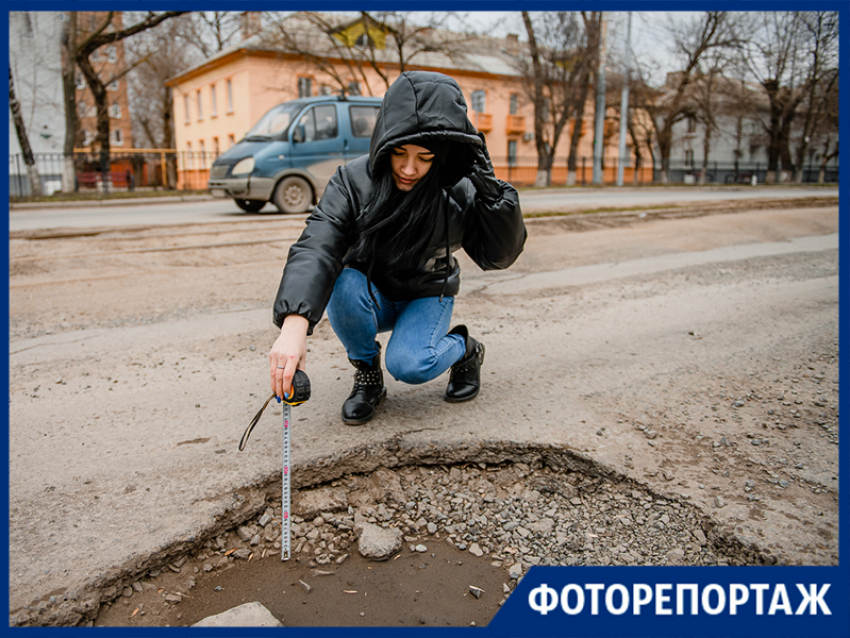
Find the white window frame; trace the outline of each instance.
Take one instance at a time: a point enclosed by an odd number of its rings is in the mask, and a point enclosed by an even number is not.
[[[217,117],[217,105],[216,84],[210,85],[211,101],[211,117]]]
[[[188,124],[191,122],[190,113],[190,97],[187,93],[185,96],[184,94],[184,99],[185,123]]]
[[[234,113],[233,96],[233,87],[231,79],[227,79],[226,83],[227,93],[227,113]]]
[[[115,128],[117,129],[113,129],[111,135],[112,135],[111,144],[118,146],[124,146],[124,139],[122,130],[119,128]]]
[[[471,107],[473,111],[480,113],[486,113],[486,91],[482,89],[472,91],[471,96]]]
[[[197,101],[198,116],[197,119],[199,122],[203,121],[202,94],[202,90],[198,89],[196,93]]]
[[[308,76],[297,76],[297,93],[299,98],[308,97],[313,97],[313,78]]]
[[[108,86],[108,90],[113,91],[118,91],[120,87],[120,81],[116,79],[111,82]]]
[[[508,165],[511,167],[515,167],[517,163],[517,157],[518,145],[517,140],[508,140],[508,149],[507,153],[508,161]]]
[[[109,62],[114,64],[117,63],[117,51],[115,45],[111,45],[106,49],[107,54],[107,58]]]

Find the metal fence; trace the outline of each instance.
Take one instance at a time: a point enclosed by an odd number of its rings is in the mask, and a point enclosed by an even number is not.
[[[491,156],[494,168],[497,177],[516,186],[530,186],[535,184],[537,175],[538,163],[537,157],[521,157]],[[589,185],[593,183],[593,159],[589,157],[577,157],[575,171],[571,181],[567,157],[556,157],[553,161],[551,172],[551,185]],[[634,165],[629,164],[624,169],[623,184],[648,184],[653,182],[653,167],[645,164],[636,170]],[[609,160],[603,163],[601,174],[604,184],[617,184],[618,162]]]
[[[768,168],[766,163],[709,162],[705,167],[682,161],[669,161],[655,167],[655,182],[663,181],[663,168],[667,169],[668,175],[667,182],[675,184],[765,184],[768,176]],[[802,183],[837,183],[839,178],[839,163],[835,161],[822,167],[814,162],[801,166]],[[774,183],[795,183],[798,165],[779,166],[774,179]]]
[[[104,174],[99,154],[81,150],[74,152],[75,190],[103,192],[162,189],[190,191],[206,189],[212,164],[218,153],[201,151],[179,151],[160,149],[134,149],[112,152]],[[702,167],[685,162],[670,161],[662,165],[646,164],[637,169],[630,163],[624,167],[624,185],[661,183],[666,168],[667,184],[764,184],[768,173],[766,164],[752,163],[709,162],[702,179]],[[531,186],[536,182],[538,161],[536,157],[493,156],[492,160],[497,177],[518,186]],[[566,157],[555,157],[552,168],[552,185],[593,185],[593,159],[589,157],[578,158],[574,175],[570,176]],[[49,195],[61,190],[65,156],[59,152],[35,155],[44,195]],[[20,154],[10,155],[9,174],[10,200],[31,197],[29,181],[25,164]],[[823,168],[813,163],[803,166],[802,183],[837,183],[839,174],[838,161]],[[608,185],[617,184],[618,165],[616,160],[606,159],[602,167],[602,183]],[[797,168],[791,165],[777,172],[777,182],[794,182]]]
[[[206,181],[197,185],[190,183],[180,186],[178,178],[179,154],[172,150],[148,149],[135,149],[111,153],[105,170],[99,153],[80,150],[74,152],[75,181],[73,189],[77,192],[109,192],[184,188],[188,190],[193,188],[206,189]],[[63,153],[40,153],[34,155],[39,174],[43,195],[50,195],[61,191],[65,157]],[[26,165],[21,154],[11,154],[9,161],[9,199],[27,198],[32,196]]]

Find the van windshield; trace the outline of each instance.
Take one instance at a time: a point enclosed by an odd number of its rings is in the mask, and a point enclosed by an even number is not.
[[[246,136],[246,139],[255,138],[266,139],[279,136],[286,132],[293,119],[301,109],[303,105],[288,103],[283,103],[272,108],[253,126]]]

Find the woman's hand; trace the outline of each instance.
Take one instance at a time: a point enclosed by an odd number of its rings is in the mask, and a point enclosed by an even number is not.
[[[305,318],[298,315],[288,315],[283,322],[280,335],[276,340],[269,354],[271,387],[276,397],[282,398],[289,395],[292,389],[291,385],[296,369],[305,370],[307,348],[306,343],[309,321]]]
[[[502,192],[501,186],[495,175],[491,161],[485,144],[480,148],[472,147],[475,158],[468,177],[483,200],[491,202],[498,200],[501,196]],[[484,136],[479,131],[478,135],[484,143]]]

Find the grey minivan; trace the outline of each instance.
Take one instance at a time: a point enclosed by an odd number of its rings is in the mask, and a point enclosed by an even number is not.
[[[368,152],[371,136],[382,98],[325,96],[299,99],[282,103],[269,110],[238,143],[217,158],[212,165],[208,187],[214,197],[231,198],[245,212],[259,212],[269,200],[283,213],[303,213],[316,204],[337,167]]]

